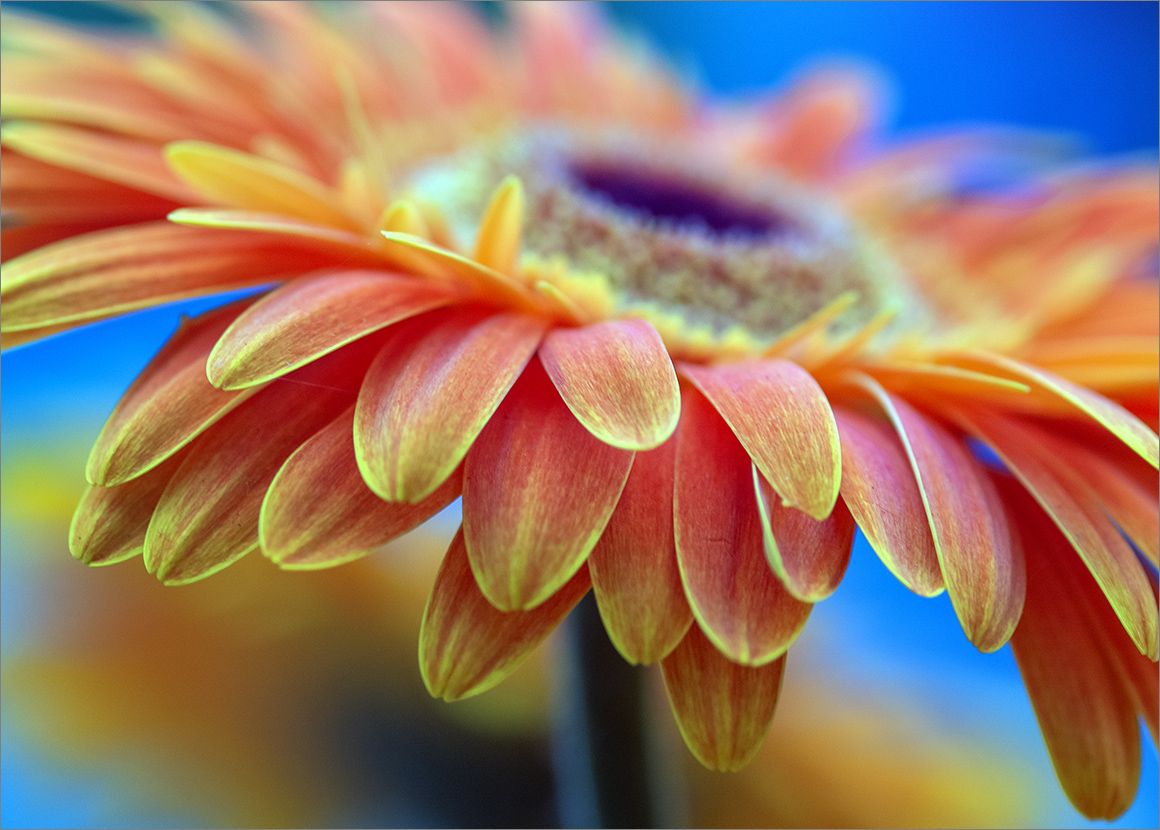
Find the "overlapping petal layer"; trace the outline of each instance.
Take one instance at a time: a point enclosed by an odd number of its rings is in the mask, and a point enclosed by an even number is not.
[[[836,407],[834,412],[840,436],[843,456],[842,498],[872,547],[890,571],[911,590],[923,596],[936,596],[945,588],[934,543],[926,516],[924,505],[905,450],[888,424],[867,417],[852,410]]]
[[[924,504],[947,591],[967,637],[983,652],[998,649],[1009,639],[1019,620],[1025,589],[1025,572],[1019,548],[1013,545],[1006,514],[980,464],[971,457],[962,443],[934,420],[924,416],[901,399],[888,394],[874,381],[863,375],[862,383],[890,418],[907,453]]]
[[[1031,385],[1039,394],[1035,397],[1057,410],[1070,411],[1089,417],[1106,428],[1155,468],[1160,466],[1160,437],[1133,415],[1115,402],[1047,372],[1001,356],[981,353],[972,353],[954,357],[955,364],[969,368],[978,365],[983,371],[1002,373]],[[1034,399],[1025,405],[1033,405]]]
[[[197,141],[181,141],[166,146],[165,159],[172,170],[195,191],[214,203],[242,210],[287,215],[322,225],[356,231],[360,228],[342,209],[336,194],[317,181],[290,167],[271,160],[225,147]]]
[[[415,504],[383,501],[368,488],[357,467],[353,438],[354,412],[353,406],[295,450],[278,471],[263,499],[259,520],[259,537],[263,553],[285,569],[305,570],[341,564],[367,554],[427,520],[459,496],[462,482],[458,474],[451,475],[432,494]]]
[[[1025,549],[1029,580],[1026,604],[1020,626],[1012,638],[1012,647],[1059,778],[1069,798],[1086,816],[1109,818],[1121,814],[1134,798],[1140,771],[1140,744],[1134,693],[1116,664],[1123,654],[1107,648],[1109,642],[1128,640],[1113,615],[1094,615],[1091,610],[1108,605],[1066,540],[1024,492],[1010,482],[999,482],[1005,501],[1010,505]],[[1151,700],[1141,701],[1143,712],[1157,709],[1154,682],[1150,682]],[[1155,664],[1147,665],[1139,676],[1155,680]],[[1133,648],[1129,660],[1146,659]]]
[[[796,509],[782,506],[774,490],[754,466],[753,476],[762,528],[765,553],[772,569],[792,596],[804,602],[817,602],[831,595],[841,581],[848,564],[854,539],[855,523],[844,503],[840,499],[829,517],[819,521]]]
[[[680,411],[680,393],[675,371],[660,336],[649,323],[639,320],[603,322],[577,329],[557,329],[548,335],[540,350],[541,361],[564,401],[580,422],[601,441],[628,450],[647,450],[658,446],[670,436],[676,427]]]
[[[333,264],[325,242],[291,241],[282,235],[263,236],[236,230],[186,228],[161,221],[94,232],[46,246],[4,263],[2,275],[3,304],[0,314],[6,332],[66,324],[76,325],[174,300],[267,283]]]
[[[221,336],[206,364],[210,381],[221,389],[238,389],[253,386],[288,373],[374,331],[411,316],[453,301],[452,292],[410,277],[375,271],[347,271],[300,278],[276,289],[240,315]]]
[[[686,743],[702,764],[714,770],[730,771],[742,768],[759,749],[772,720],[783,676],[786,658],[784,654],[773,662],[758,666],[741,665],[726,658],[695,624],[670,655],[662,661],[661,666],[671,706]]]
[[[491,314],[478,310],[468,310],[430,316],[397,327],[371,367],[363,385],[355,415],[355,445],[360,470],[370,488],[387,500],[416,502],[427,497],[458,466],[533,355],[546,326],[535,318],[512,314]]]
[[[598,607],[611,641],[629,662],[651,664],[666,656],[681,641],[693,620],[682,586],[674,538],[673,491],[676,439],[671,438],[658,448],[637,453],[623,492],[605,531],[589,557],[588,566]]]
[[[529,610],[500,611],[485,597],[468,561],[468,553],[461,528],[444,558],[425,610],[420,637],[420,667],[425,684],[433,696],[454,700],[480,693],[497,684],[517,668],[522,661],[567,615],[590,588],[588,569],[583,566],[544,602]]]
[[[485,597],[500,610],[531,609],[545,601],[580,569],[605,528],[627,480],[634,453],[599,442],[575,418],[558,395],[538,360],[533,359],[480,435],[466,457],[463,489],[464,537],[472,570]]]
[[[750,666],[766,665],[783,655],[800,631],[813,606],[792,597],[771,570],[763,550],[762,531],[749,458],[729,428],[705,397],[694,389],[685,388],[677,440],[674,507],[676,548],[682,581],[694,616],[709,640],[731,660]]]
[[[145,540],[145,565],[168,585],[195,581],[226,566],[259,546],[259,518],[265,491],[290,453],[333,420],[355,400],[355,390],[373,354],[373,341],[358,349],[345,350],[261,390],[199,436],[164,491],[151,520]]]
[[[980,411],[962,417],[963,421],[975,429],[995,450],[1052,518],[1071,543],[1102,589],[1138,648],[1153,660],[1157,659],[1157,606],[1149,581],[1137,557],[1103,509],[1102,500],[1068,464],[1073,452],[1068,443],[1014,419]]]
[[[17,122],[4,124],[0,137],[5,146],[42,161],[132,188],[142,192],[187,204],[201,202],[196,192],[182,183],[166,166],[153,144],[127,138],[95,133],[89,130],[55,124]]]
[[[91,483],[108,486],[124,483],[147,471],[178,450],[255,392],[256,388],[239,392],[222,391],[214,388],[206,377],[206,360],[214,344],[231,323],[250,305],[251,300],[243,300],[182,323],[178,331],[145,368],[119,402],[97,438],[88,460],[86,475]]]
[[[114,564],[142,553],[151,517],[166,486],[184,459],[186,453],[179,451],[164,462],[140,476],[117,486],[88,485],[75,511],[70,528],[69,546],[73,557],[89,565]]]
[[[801,509],[820,521],[829,515],[837,499],[841,474],[841,455],[839,439],[830,404],[814,378],[802,368],[788,361],[770,360],[761,362],[739,363],[712,368],[682,364],[681,370],[714,405],[731,427],[759,470],[782,498],[784,504]]]

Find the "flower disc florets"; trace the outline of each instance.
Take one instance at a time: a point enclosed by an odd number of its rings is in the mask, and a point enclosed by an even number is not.
[[[527,194],[524,252],[532,262],[564,262],[570,270],[606,281],[614,314],[632,313],[652,319],[678,318],[686,330],[699,329],[717,341],[733,333],[756,345],[769,344],[849,291],[859,300],[840,320],[834,334],[856,331],[888,308],[897,309],[904,294],[900,270],[828,200],[772,172],[726,166],[687,146],[623,135],[581,136],[556,132],[494,142],[430,164],[415,176],[410,186],[418,199],[439,205],[466,248],[488,199],[505,176],[518,174]],[[906,318],[912,321],[926,315],[923,302],[910,290]]]

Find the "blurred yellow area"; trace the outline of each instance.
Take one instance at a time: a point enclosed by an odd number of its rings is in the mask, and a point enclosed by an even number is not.
[[[553,640],[499,688],[455,705],[430,700],[420,679],[416,656],[419,624],[426,595],[458,519],[444,516],[363,560],[322,572],[282,572],[256,552],[212,579],[179,588],[164,588],[136,561],[91,570],[70,558],[67,549],[68,521],[82,484],[73,478],[83,464],[85,449],[63,435],[47,457],[41,445],[26,453],[13,441],[3,457],[4,552],[6,589],[34,598],[20,636],[5,643],[2,693],[4,725],[71,774],[99,778],[128,809],[180,811],[213,826],[334,826],[347,823],[545,826],[556,823],[549,743]],[[883,702],[800,661],[791,662],[771,734],[754,763],[739,774],[716,774],[701,768],[683,748],[658,685],[658,724],[692,826],[901,827],[992,827],[1034,824],[1043,781],[1017,756],[925,723],[919,707]]]

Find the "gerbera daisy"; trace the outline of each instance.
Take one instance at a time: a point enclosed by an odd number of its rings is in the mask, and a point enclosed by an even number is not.
[[[818,71],[775,99],[735,110],[702,106],[649,60],[612,42],[581,7],[516,5],[511,30],[496,36],[461,6],[254,4],[217,13],[193,5],[146,5],[160,37],[109,41],[22,19],[6,20],[3,83],[4,254],[2,328],[6,347],[156,303],[249,286],[276,286],[186,322],[127,392],[95,444],[70,539],[75,557],[101,565],[138,555],[168,585],[199,580],[257,549],[286,569],[324,568],[365,555],[462,496],[463,523],[443,561],[424,614],[419,661],[429,692],[452,701],[496,685],[592,590],[611,640],[630,663],[660,663],[673,711],[690,750],[710,768],[738,769],[756,753],[772,717],[787,653],[813,607],[841,582],[857,525],[890,571],[921,596],[947,592],[968,639],[984,652],[1011,642],[1066,793],[1087,816],[1115,816],[1130,803],[1139,771],[1138,713],[1157,736],[1157,191],[1155,169],[1055,170],[1000,192],[965,194],[955,186],[964,169],[1012,159],[1038,161],[1041,143],[1005,133],[960,135],[888,148],[870,142],[874,87],[855,71]]]

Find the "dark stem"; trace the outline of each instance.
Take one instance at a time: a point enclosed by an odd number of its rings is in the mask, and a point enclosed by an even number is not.
[[[647,670],[629,665],[610,643],[603,626],[594,597],[590,594],[574,609],[566,625],[554,744],[558,804],[562,827],[657,827],[657,776],[650,759],[656,755],[649,736]]]

